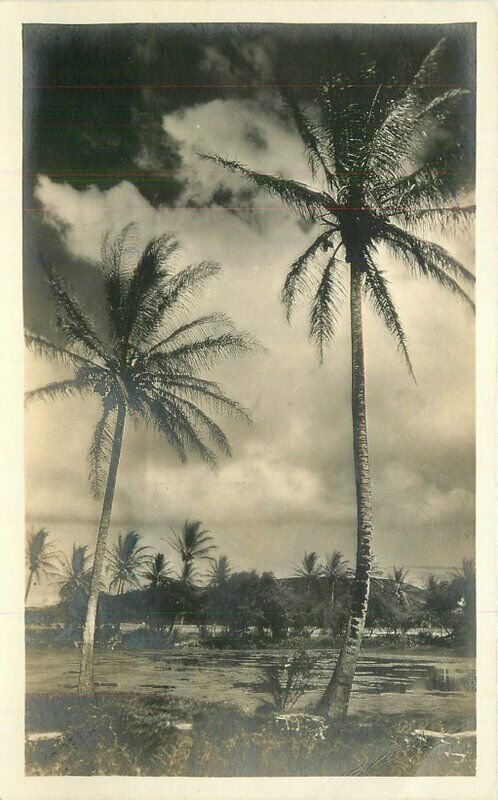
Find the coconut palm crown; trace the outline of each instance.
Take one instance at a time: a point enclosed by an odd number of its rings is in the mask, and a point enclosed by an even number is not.
[[[352,81],[342,74],[324,81],[309,112],[298,104],[292,95],[286,95],[285,100],[302,140],[316,188],[294,180],[253,171],[236,161],[209,154],[199,155],[245,177],[278,198],[307,221],[319,223],[321,230],[308,247],[290,266],[281,295],[289,320],[298,296],[311,297],[309,332],[323,360],[324,346],[332,340],[336,331],[340,308],[347,295],[345,286],[346,266],[353,264],[363,275],[363,291],[393,337],[410,371],[413,375],[404,329],[391,296],[388,281],[378,263],[378,248],[383,245],[413,273],[433,280],[472,306],[473,302],[459,282],[474,283],[474,276],[441,246],[416,235],[435,225],[439,227],[471,219],[476,207],[472,205],[458,205],[456,201],[462,190],[473,185],[473,172],[464,168],[465,156],[460,142],[448,136],[431,150],[428,146],[431,135],[458,112],[459,101],[469,91],[460,87],[437,93],[437,74],[446,44],[443,38],[427,56],[408,87],[396,96],[392,86],[384,87],[373,66],[369,65]]]
[[[60,598],[65,602],[72,600],[77,594],[88,593],[90,588],[91,572],[91,555],[88,551],[88,545],[79,545],[73,544],[71,558],[68,558],[65,554],[61,560],[59,567],[51,573],[59,589]]]
[[[157,552],[155,556],[147,558],[147,561],[145,570],[142,574],[143,578],[151,588],[157,588],[166,584],[172,571],[169,563],[163,553]]]
[[[211,560],[210,554],[216,547],[213,543],[213,538],[208,530],[201,530],[202,522],[186,520],[180,535],[173,529],[173,537],[171,541],[171,546],[180,556],[182,563],[182,569],[179,577],[182,582],[186,584],[192,583],[195,572],[195,560]]]
[[[49,574],[57,560],[58,554],[53,545],[49,540],[49,530],[42,528],[36,531],[32,529],[28,538],[25,554],[26,563],[29,575],[28,581],[25,592],[25,602],[27,599],[34,576],[39,580],[42,574]]]
[[[140,545],[141,535],[135,531],[129,531],[126,535],[118,534],[118,540],[113,545],[108,555],[108,563],[111,576],[110,591],[116,590],[116,594],[122,594],[126,586],[137,588],[140,586],[140,572],[149,560],[148,547]]]
[[[49,264],[44,264],[50,291],[56,307],[56,322],[62,343],[29,331],[25,336],[27,346],[37,353],[72,368],[73,376],[28,392],[25,398],[51,400],[76,396],[98,396],[101,402],[101,414],[94,431],[89,451],[90,479],[96,496],[105,486],[83,640],[79,692],[93,692],[93,649],[98,599],[106,554],[106,541],[109,528],[126,418],[144,422],[165,437],[183,462],[191,451],[212,465],[216,463],[217,451],[230,455],[228,438],[208,412],[225,412],[248,420],[248,413],[239,403],[225,395],[218,384],[199,376],[199,372],[223,360],[251,350],[256,344],[250,337],[236,331],[229,317],[215,313],[185,321],[191,299],[219,269],[217,264],[206,261],[174,271],[172,257],[179,245],[169,234],[154,239],[138,254],[129,225],[117,237],[106,236],[102,246],[103,291],[106,329],[88,315],[63,278]]]

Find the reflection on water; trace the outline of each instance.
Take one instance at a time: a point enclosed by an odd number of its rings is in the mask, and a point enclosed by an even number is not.
[[[286,656],[285,651],[172,651],[109,651],[96,653],[96,679],[102,689],[119,691],[150,692],[176,692],[186,696],[233,702],[248,707],[257,707],[264,698],[259,685],[261,669],[281,662]],[[361,710],[369,707],[384,695],[389,695],[389,706],[401,711],[411,704],[418,708],[425,704],[429,708],[446,697],[452,703],[475,689],[475,672],[471,661],[451,657],[447,659],[415,656],[394,657],[367,653],[360,658],[353,690],[353,699]],[[27,648],[27,692],[75,691],[80,653],[76,650],[37,650]],[[338,654],[336,650],[312,650],[317,667],[303,702],[311,701],[326,685]]]

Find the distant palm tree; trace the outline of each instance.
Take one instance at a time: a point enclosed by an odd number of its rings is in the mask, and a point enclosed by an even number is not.
[[[139,546],[141,535],[135,531],[130,531],[124,537],[119,533],[118,540],[112,547],[108,557],[109,568],[111,575],[110,590],[115,589],[117,594],[123,594],[125,586],[129,586],[137,588],[140,584],[140,572],[149,558],[147,552],[150,548],[146,546]]]
[[[95,429],[89,453],[91,483],[96,495],[105,488],[95,552],[81,657],[79,692],[93,692],[93,653],[98,599],[106,553],[106,546],[126,418],[143,421],[162,435],[185,462],[188,451],[193,451],[210,464],[216,463],[216,454],[206,442],[206,436],[221,452],[230,455],[230,448],[226,435],[200,405],[208,402],[210,408],[248,418],[244,408],[223,394],[219,386],[198,376],[199,371],[219,361],[251,350],[255,343],[245,335],[235,332],[229,319],[223,314],[210,314],[188,322],[180,321],[192,297],[220,269],[216,263],[204,261],[175,273],[171,266],[171,258],[179,244],[168,235],[152,240],[138,257],[129,251],[129,225],[118,237],[105,239],[102,248],[103,278],[103,305],[107,319],[107,335],[100,332],[101,326],[90,318],[73,295],[65,281],[48,265],[44,265],[50,290],[56,305],[56,320],[64,345],[28,331],[25,336],[27,346],[39,354],[72,368],[75,375],[27,393],[26,399],[39,398],[51,400],[79,395],[97,395],[102,401],[102,414]],[[132,255],[136,266],[130,271],[126,263]],[[102,296],[97,292],[96,307]]]
[[[338,581],[350,574],[350,570],[348,567],[348,562],[343,557],[343,555],[340,551],[334,550],[327,558],[322,570],[322,575],[326,578],[330,591],[330,603],[333,608],[335,601],[335,592]]]
[[[25,603],[28,597],[34,575],[39,581],[41,576],[50,572],[56,562],[58,557],[58,553],[54,548],[53,544],[48,541],[49,533],[44,527],[35,532],[32,528],[29,535],[25,553],[29,576],[25,593]]]
[[[208,585],[215,587],[224,586],[232,573],[232,566],[227,556],[221,554],[218,558],[213,560],[207,573]]]
[[[406,607],[409,596],[407,592],[407,586],[406,579],[408,575],[408,570],[403,567],[393,567],[392,572],[389,574],[388,579],[392,589],[398,605],[402,608]]]
[[[305,552],[302,561],[295,565],[295,576],[303,578],[305,580],[306,592],[306,596],[309,597],[311,589],[316,586],[317,580],[323,575],[323,568],[319,561],[319,557],[317,553],[313,551],[309,553]]]
[[[71,601],[78,594],[85,592],[87,595],[90,589],[91,575],[91,556],[88,552],[88,545],[77,546],[73,543],[72,554],[70,559],[64,554],[63,558],[58,568],[51,573],[56,577],[55,583],[58,585],[60,598],[65,602]]]
[[[143,579],[146,580],[151,588],[158,588],[166,583],[171,572],[170,566],[163,553],[158,552],[155,556],[148,559],[148,563],[146,569],[142,574]]]
[[[373,524],[368,442],[363,317],[363,302],[366,297],[393,337],[410,373],[413,375],[405,333],[386,278],[379,264],[379,248],[385,247],[414,274],[429,278],[473,307],[472,301],[458,281],[474,282],[474,276],[441,246],[417,235],[432,225],[440,228],[470,218],[475,206],[458,206],[459,189],[472,186],[472,170],[462,169],[463,148],[447,124],[441,137],[442,126],[458,109],[458,102],[466,90],[456,88],[440,92],[438,74],[444,51],[444,39],[427,56],[408,87],[379,75],[376,66],[356,64],[354,75],[338,75],[322,82],[307,113],[292,97],[286,98],[310,164],[314,187],[286,178],[250,170],[237,161],[206,154],[200,156],[244,177],[278,198],[307,222],[320,223],[322,230],[290,267],[281,295],[289,319],[298,296],[311,296],[310,333],[322,361],[324,348],[335,336],[340,308],[349,291],[352,389],[351,399],[357,523],[357,549],[350,615],[345,638],[331,680],[316,708],[318,714],[346,717],[364,629],[370,590]]]
[[[179,535],[173,530],[174,537],[171,542],[171,546],[180,556],[182,563],[182,568],[180,574],[180,581],[186,585],[192,585],[195,574],[195,560],[201,560],[210,559],[209,553],[217,547],[211,543],[213,538],[208,530],[201,530],[202,522],[185,520],[181,535]]]
[[[476,584],[476,574],[475,561],[472,559],[463,559],[461,568],[453,570],[451,584],[453,591],[459,598],[460,605],[463,606],[463,613],[468,627],[475,633],[475,606]]]

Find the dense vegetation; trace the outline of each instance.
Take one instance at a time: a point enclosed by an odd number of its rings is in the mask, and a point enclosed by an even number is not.
[[[227,556],[211,557],[214,539],[196,523],[187,521],[181,535],[176,534],[170,545],[181,557],[177,575],[163,553],[150,554],[135,531],[119,537],[108,556],[108,591],[102,591],[99,602],[97,638],[101,645],[137,647],[144,646],[170,646],[179,638],[184,625],[196,625],[201,642],[214,647],[277,644],[293,638],[308,640],[316,630],[332,645],[339,642],[346,628],[351,599],[351,573],[340,553],[336,552],[321,561],[317,553],[305,553],[292,578],[277,579],[271,572],[234,571]],[[400,639],[415,628],[424,642],[443,637],[474,652],[475,574],[472,561],[464,561],[461,569],[456,569],[443,580],[431,575],[422,589],[408,582],[409,573],[403,568],[395,568],[385,577],[377,567],[366,623],[368,634],[381,630],[392,639]],[[80,641],[85,617],[89,585],[88,548],[74,545],[71,558],[63,558],[54,573],[61,601],[54,607],[27,610],[27,623],[58,623],[59,627],[42,633],[29,630],[28,641],[66,644]],[[121,623],[135,623],[136,630],[122,633]],[[203,574],[197,565],[209,561],[209,569]]]

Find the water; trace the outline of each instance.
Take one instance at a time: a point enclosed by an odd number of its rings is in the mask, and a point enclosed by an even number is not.
[[[258,685],[263,667],[279,663],[287,656],[283,650],[244,651],[179,650],[168,651],[101,651],[96,654],[95,674],[98,688],[108,691],[150,693],[171,692],[192,698],[231,702],[247,710],[253,710],[268,698]],[[472,714],[474,700],[475,674],[473,661],[454,657],[393,656],[367,652],[360,659],[354,684],[351,711],[402,713],[414,711],[449,714],[461,709],[462,713]],[[76,692],[80,652],[76,649],[58,650],[26,648],[26,689],[28,693]],[[328,680],[338,652],[330,650],[312,650],[311,654],[317,663],[307,692],[300,702],[300,706],[316,701]]]

